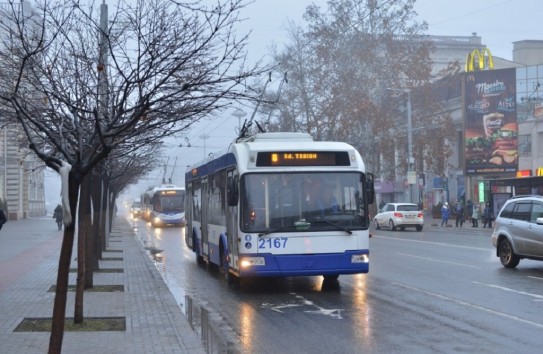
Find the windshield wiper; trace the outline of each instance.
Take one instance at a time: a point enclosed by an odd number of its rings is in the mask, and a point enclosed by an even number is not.
[[[259,232],[258,234],[259,238],[260,236],[264,236],[269,234],[271,233],[275,233],[281,231],[282,229],[277,228],[275,229],[269,229],[263,232]]]
[[[340,230],[345,232],[349,234],[350,236],[352,233],[352,231],[341,226],[324,219],[320,218],[318,218],[311,220],[314,222],[322,222],[335,227],[339,228]]]

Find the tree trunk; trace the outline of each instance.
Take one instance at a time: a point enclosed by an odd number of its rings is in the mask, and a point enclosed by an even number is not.
[[[109,202],[110,200],[109,215],[110,213],[109,222],[109,232],[111,232],[113,225],[113,221],[117,213],[116,201],[117,197],[117,193],[115,192],[111,192]]]
[[[81,185],[78,217],[79,221],[78,226],[78,237],[77,274],[75,300],[74,311],[74,323],[79,324],[83,323],[84,294],[86,279],[86,247],[89,236],[90,214],[89,181],[88,174],[83,180]]]
[[[82,200],[84,194],[87,200],[85,209],[85,215],[87,215],[84,228],[86,233],[85,240],[85,266],[84,289],[89,289],[93,287],[93,272],[98,269],[98,261],[94,250],[96,237],[93,225],[95,221],[96,214],[92,212],[91,203],[92,205],[92,193],[95,188],[94,186],[96,179],[94,173],[90,172],[85,178],[83,182],[84,186],[86,184],[85,188],[82,187]]]
[[[106,239],[107,231],[106,233],[107,221],[107,210],[108,190],[106,180],[105,178],[102,178],[101,204],[100,223],[100,234],[102,242],[102,251],[106,251],[108,244]]]
[[[67,295],[69,276],[69,272],[74,240],[75,228],[75,215],[77,206],[79,187],[79,181],[70,171],[68,186],[68,193],[70,208],[72,215],[72,222],[65,226],[63,240],[60,253],[55,296],[53,309],[52,324],[48,354],[60,354],[61,352],[64,330]]]
[[[103,187],[102,168],[101,164],[98,164],[93,170],[93,182],[91,186],[92,190],[91,194],[93,210],[93,223],[92,227],[93,229],[93,252],[94,256],[92,260],[92,269],[94,271],[99,269],[99,262],[102,258],[103,243],[102,242],[101,230],[102,210],[101,195]]]

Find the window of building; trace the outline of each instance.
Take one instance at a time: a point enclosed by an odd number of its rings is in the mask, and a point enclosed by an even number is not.
[[[518,138],[518,150],[519,156],[530,156],[531,154],[531,135],[519,135]]]
[[[532,79],[537,78],[537,66],[528,66],[527,69],[527,79]]]

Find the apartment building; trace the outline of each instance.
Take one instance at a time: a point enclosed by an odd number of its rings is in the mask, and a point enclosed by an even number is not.
[[[14,220],[45,215],[44,174],[46,168],[33,152],[28,149],[28,142],[20,127],[15,124],[5,124],[9,117],[0,117],[0,197],[9,220]],[[9,19],[5,14],[11,12],[12,5],[17,6],[19,10],[26,14],[33,10],[31,4],[27,1],[23,1],[13,4],[6,2],[0,4],[0,20],[3,24],[0,34],[3,38],[0,50],[11,50],[4,45],[9,42],[4,39],[9,37],[8,29]],[[4,80],[9,79],[3,76]]]

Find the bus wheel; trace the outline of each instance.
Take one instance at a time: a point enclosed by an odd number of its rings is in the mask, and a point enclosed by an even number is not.
[[[220,260],[220,272],[224,274],[226,280],[227,278],[228,280],[229,270],[229,265],[228,254],[225,253],[223,248],[221,245],[220,250],[221,255]]]
[[[196,257],[196,263],[199,265],[203,265],[205,262],[202,256],[202,255],[199,254],[199,246],[195,237],[193,239],[193,249],[195,253]]]

